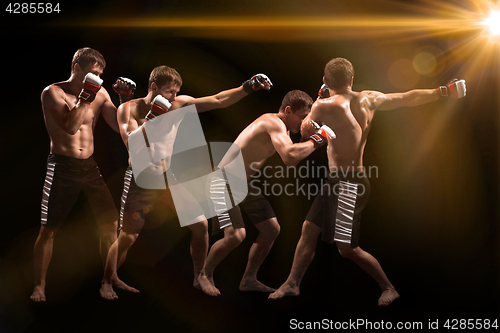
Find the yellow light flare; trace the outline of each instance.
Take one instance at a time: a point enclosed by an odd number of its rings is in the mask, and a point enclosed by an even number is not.
[[[484,21],[485,24],[490,30],[493,35],[500,35],[500,11],[493,11],[489,17]]]

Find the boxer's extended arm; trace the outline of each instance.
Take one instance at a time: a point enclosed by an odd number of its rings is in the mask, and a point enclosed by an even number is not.
[[[239,87],[227,90],[225,90],[214,95],[200,98],[195,98],[188,96],[180,96],[176,99],[181,103],[181,107],[193,104],[196,104],[197,111],[199,113],[215,109],[225,108],[235,103],[252,92],[262,90],[269,90],[273,86],[271,80],[264,74],[258,74],[246,81]]]
[[[407,107],[416,106],[429,103],[439,99],[438,95],[435,89],[416,89],[418,90],[413,90],[403,93],[393,93],[385,94],[380,92],[370,91],[363,91],[369,99],[370,109],[375,110],[391,110],[402,107]]]
[[[186,95],[178,96],[176,100],[182,103],[182,106],[186,106],[190,105],[195,104],[198,112],[199,113],[215,109],[219,109],[227,107],[239,101],[244,97],[249,95],[244,91],[242,85],[240,87],[222,91],[215,95],[198,98],[194,98]]]
[[[446,85],[435,89],[419,89],[413,90],[403,93],[397,93],[385,94],[373,91],[364,91],[370,102],[372,110],[390,110],[401,107],[416,106],[428,103],[436,100],[440,98],[461,98],[466,96],[466,87],[465,80],[457,80],[455,79]]]
[[[73,108],[69,106],[64,93],[59,87],[53,86],[48,86],[42,93],[41,97],[42,107],[46,113],[49,113],[62,130],[71,135],[75,135],[83,123],[85,118],[86,112],[90,110],[90,104],[80,102],[79,100]]]
[[[104,94],[106,98],[102,106],[101,107],[101,113],[103,117],[106,122],[115,132],[120,133],[119,126],[117,120],[117,110],[114,104],[113,104],[107,91],[103,88],[102,91]]]

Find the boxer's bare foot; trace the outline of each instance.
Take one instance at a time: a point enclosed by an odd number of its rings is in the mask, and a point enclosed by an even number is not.
[[[268,299],[275,300],[273,299],[278,299],[282,298],[286,296],[297,296],[301,293],[298,286],[293,286],[285,282],[278,290],[273,293],[269,295]]]
[[[400,296],[395,289],[386,289],[382,291],[382,294],[378,301],[378,305],[381,306],[386,306],[390,305],[393,301],[400,297]]]
[[[129,292],[135,293],[139,293],[140,292],[139,290],[128,285],[122,281],[118,278],[114,278],[116,279],[113,279],[113,286],[119,289]]]
[[[277,290],[275,289],[267,286],[255,279],[242,279],[239,286],[239,290],[242,291],[254,291],[269,292],[273,292]]]
[[[114,291],[113,288],[112,284],[103,282],[101,286],[100,293],[101,297],[107,300],[114,300],[118,299],[118,297]]]
[[[31,300],[35,302],[45,302],[46,300],[45,293],[45,289],[44,287],[40,285],[36,285],[34,288],[32,295],[30,297]]]
[[[200,274],[196,280],[198,281],[194,283],[193,284],[194,287],[200,289],[205,293],[208,295],[213,296],[218,296],[220,295],[220,291],[214,286],[213,282],[208,279],[206,275]]]

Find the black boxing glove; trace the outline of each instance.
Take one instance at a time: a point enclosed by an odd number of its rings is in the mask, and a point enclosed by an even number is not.
[[[243,86],[244,91],[248,93],[249,94],[255,91],[266,89],[265,87],[265,83],[267,82],[269,86],[269,90],[273,85],[270,79],[264,74],[256,74],[250,79],[246,81],[242,84]]]

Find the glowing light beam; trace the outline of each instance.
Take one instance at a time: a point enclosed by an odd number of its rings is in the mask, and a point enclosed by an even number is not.
[[[500,35],[500,11],[493,11],[490,16],[484,22],[485,24],[490,30],[493,35]]]

